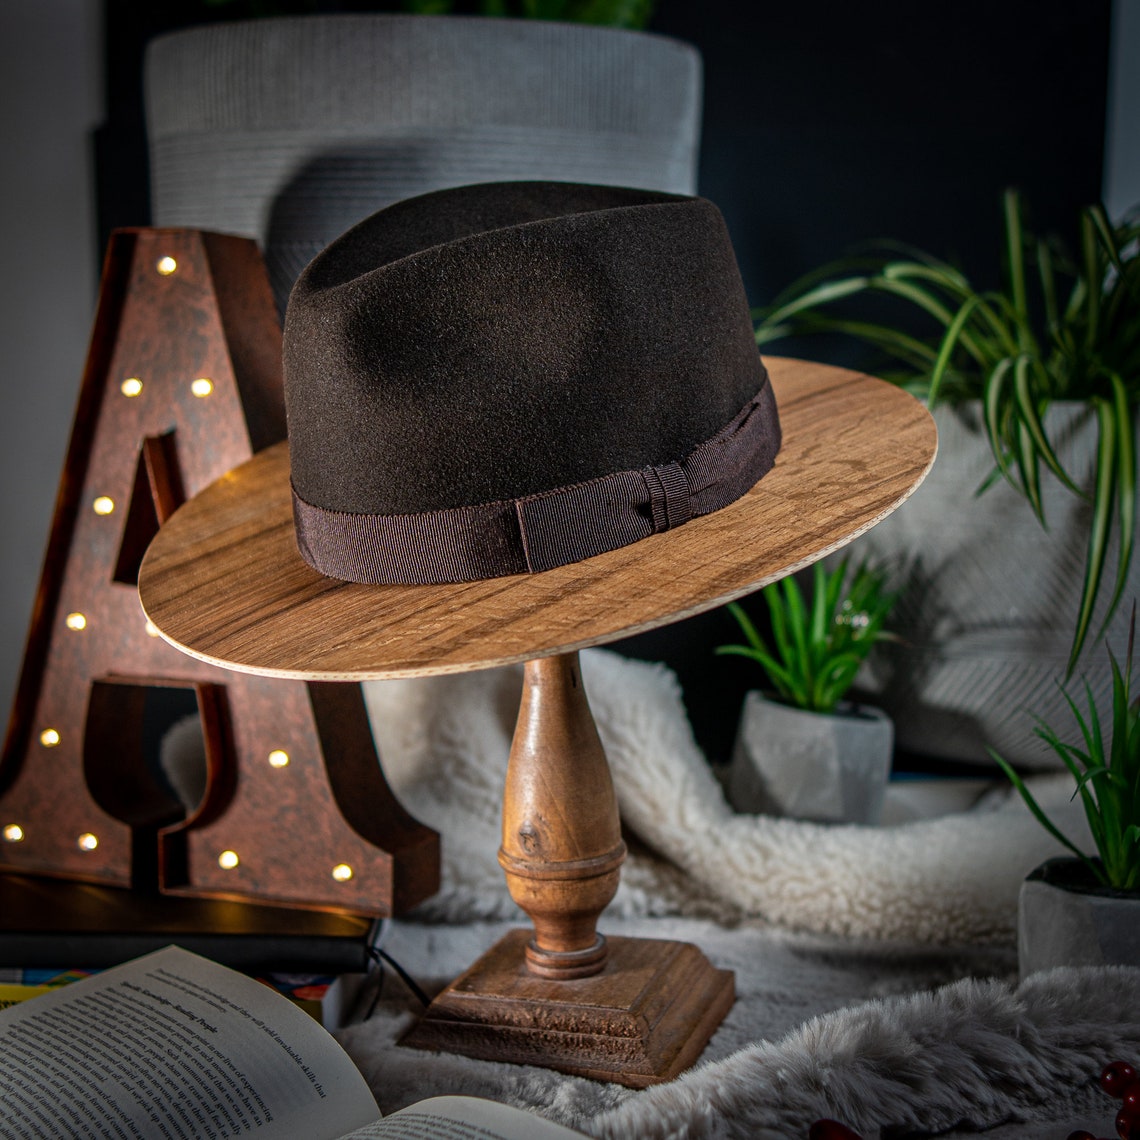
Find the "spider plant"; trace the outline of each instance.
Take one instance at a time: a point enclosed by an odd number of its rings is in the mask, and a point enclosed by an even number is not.
[[[1109,649],[1112,674],[1111,738],[1107,741],[1090,687],[1086,684],[1087,718],[1082,716],[1073,699],[1061,689],[1080,730],[1082,744],[1065,743],[1040,717],[1035,732],[1057,754],[1076,780],[1076,795],[1080,795],[1100,861],[1093,860],[1074,845],[1048,818],[1015,770],[998,753],[990,750],[1038,821],[1058,840],[1084,862],[1100,884],[1120,889],[1140,891],[1140,700],[1132,697],[1132,667],[1135,618],[1134,606],[1125,665],[1123,672]]]
[[[824,713],[832,712],[852,684],[859,667],[875,643],[892,637],[882,627],[896,599],[884,590],[886,574],[861,563],[849,576],[849,558],[845,558],[829,573],[821,561],[814,564],[812,599],[809,607],[795,578],[791,576],[762,589],[771,619],[773,647],[768,646],[744,608],[736,602],[727,606],[740,627],[748,644],[724,644],[715,650],[716,654],[745,656],[759,664],[782,699],[797,708]]]
[[[656,0],[478,0],[466,5],[453,0],[403,0],[403,10],[418,14],[449,14],[453,12],[469,11],[486,16],[511,16],[525,18],[594,24],[636,29],[645,28],[651,15]]]
[[[1070,261],[1056,244],[1033,236],[1025,227],[1020,196],[1012,189],[1004,195],[1005,286],[998,291],[980,291],[956,268],[921,251],[883,243],[868,256],[834,262],[796,282],[769,307],[757,310],[756,340],[762,345],[787,335],[824,331],[849,334],[887,353],[900,368],[889,377],[936,405],[941,400],[980,399],[996,470],[982,490],[1000,476],[1024,496],[1044,526],[1040,480],[1047,470],[1075,495],[1085,495],[1059,461],[1045,421],[1047,408],[1056,400],[1084,401],[1094,413],[1098,432],[1096,475],[1091,494],[1092,518],[1085,555],[1084,578],[1066,675],[1072,674],[1088,636],[1102,585],[1111,538],[1118,539],[1115,578],[1099,634],[1103,633],[1120,601],[1133,554],[1136,516],[1136,468],[1134,423],[1140,396],[1140,217],[1114,227],[1099,204],[1080,211],[1078,258]],[[886,323],[852,318],[832,310],[834,303],[863,294],[881,294],[921,313],[931,332],[920,336]]]

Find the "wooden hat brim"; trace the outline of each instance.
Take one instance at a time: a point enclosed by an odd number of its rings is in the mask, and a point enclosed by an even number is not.
[[[321,576],[301,559],[294,540],[287,443],[272,446],[211,485],[177,511],[154,538],[140,570],[139,589],[144,612],[167,641],[194,657],[240,671],[287,678],[352,681],[474,670],[597,645],[679,620],[744,596],[835,551],[886,517],[910,496],[932,465],[938,444],[933,420],[920,402],[892,385],[849,370],[782,358],[766,358],[782,419],[783,445],[774,468],[749,493],[727,507],[626,547],[545,572],[456,584],[421,586],[381,586],[347,583]]]

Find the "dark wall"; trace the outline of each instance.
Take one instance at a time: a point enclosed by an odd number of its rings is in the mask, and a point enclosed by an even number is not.
[[[723,0],[660,0],[654,27],[697,44],[705,59],[705,109],[700,192],[718,203],[728,219],[751,299],[759,305],[799,274],[864,239],[889,236],[955,259],[980,279],[994,276],[1000,229],[1000,193],[1008,184],[1023,187],[1037,220],[1048,227],[1070,227],[1079,206],[1098,200],[1101,188],[1110,6],[1099,0],[1046,0],[1031,4],[1001,0],[957,0],[952,4],[920,4],[891,0],[859,5],[841,0],[808,0],[794,5]]]
[[[719,205],[727,218],[750,299],[761,305],[795,277],[866,239],[890,236],[956,261],[979,285],[998,283],[1001,191],[1010,184],[1022,188],[1038,229],[1068,233],[1079,206],[1099,199],[1101,185],[1110,12],[1108,0],[956,0],[955,4],[805,0],[793,5],[744,0],[660,0],[651,28],[695,43],[705,59],[705,104],[700,191]],[[100,137],[100,219],[103,240],[110,226],[146,222],[146,171],[138,81],[142,46],[150,35],[207,19],[248,15],[251,0],[218,6],[183,0],[158,5],[140,0],[107,0],[108,125]],[[625,642],[621,647],[634,655],[668,660],[681,677],[698,737],[715,759],[728,754],[741,693],[755,683],[738,661],[712,656],[713,645],[736,637],[733,622],[721,611]],[[319,10],[383,10],[384,4],[320,3]],[[825,359],[837,349],[824,345],[807,350]]]

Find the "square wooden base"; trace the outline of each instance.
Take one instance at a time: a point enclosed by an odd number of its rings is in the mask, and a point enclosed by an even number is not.
[[[608,939],[609,954],[604,971],[593,977],[563,981],[544,980],[528,972],[523,954],[532,931],[523,928],[509,933],[434,1000],[424,1016],[402,1039],[401,1044],[416,1048],[458,1053],[478,1058],[529,1064],[639,1088],[671,1079],[693,1064],[735,1000],[733,973],[713,967],[696,946],[681,942],[624,938]]]

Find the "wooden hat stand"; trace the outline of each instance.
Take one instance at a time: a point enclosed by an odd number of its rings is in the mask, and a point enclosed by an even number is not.
[[[915,490],[934,460],[937,432],[919,402],[889,384],[846,370],[784,359],[769,359],[785,439],[774,469],[743,498],[721,510],[616,551],[542,573],[438,586],[365,586],[324,578],[302,561],[293,539],[287,443],[266,449],[187,503],[161,528],[142,564],[138,585],[144,610],[165,639],[195,657],[244,672],[321,681],[353,681],[464,671],[526,661],[523,696],[506,779],[500,858],[512,896],[533,921],[534,931],[512,931],[439,995],[404,1043],[483,1058],[535,1064],[637,1087],[671,1079],[695,1060],[733,1002],[733,977],[687,943],[600,937],[596,921],[616,890],[625,852],[610,774],[582,686],[576,651],[708,610],[749,593],[833,552],[889,514]]]

